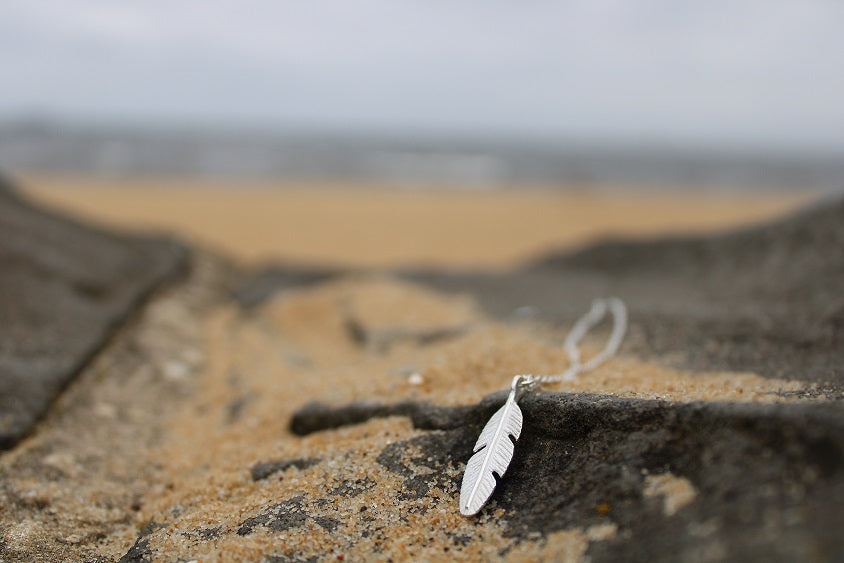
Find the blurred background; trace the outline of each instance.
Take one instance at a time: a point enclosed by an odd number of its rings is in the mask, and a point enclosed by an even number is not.
[[[609,235],[638,236],[726,227],[775,215],[844,186],[844,4],[833,0],[676,2],[651,0],[557,2],[326,0],[309,2],[153,0],[134,3],[92,0],[65,3],[31,0],[0,4],[0,59],[4,73],[0,95],[0,166],[38,200],[114,227],[163,229],[250,261],[278,260],[371,267],[405,264],[507,267],[553,248],[571,246]]]

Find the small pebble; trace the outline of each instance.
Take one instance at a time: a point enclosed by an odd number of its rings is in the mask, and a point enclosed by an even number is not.
[[[408,378],[408,382],[410,385],[419,386],[424,384],[425,382],[424,378],[421,374],[417,373],[412,373]]]

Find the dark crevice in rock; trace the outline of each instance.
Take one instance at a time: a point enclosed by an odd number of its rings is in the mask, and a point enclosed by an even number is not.
[[[379,403],[355,403],[341,407],[333,407],[316,402],[308,404],[294,413],[290,423],[290,431],[297,435],[305,435],[315,432],[363,422],[375,417],[404,416],[410,418],[417,427],[427,429],[450,427],[459,425],[471,407],[459,408],[440,407],[408,401],[400,403],[387,405]]]
[[[264,509],[256,516],[245,520],[236,531],[239,536],[248,535],[254,532],[255,528],[260,526],[276,532],[283,531],[303,526],[309,517],[304,511],[304,496],[297,496],[281,503],[276,504]]]
[[[243,308],[249,310],[263,303],[271,296],[283,291],[324,282],[340,277],[346,272],[342,270],[291,265],[269,265],[243,277],[233,288],[233,297]]]
[[[163,525],[151,522],[143,528],[132,547],[120,558],[119,563],[150,563],[153,559],[153,555],[149,547],[149,536],[159,529],[163,528]]]
[[[468,327],[453,327],[418,330],[409,328],[397,327],[374,329],[367,328],[362,322],[350,316],[345,319],[344,325],[351,341],[360,346],[368,348],[378,354],[387,354],[394,345],[407,342],[420,346],[424,346],[451,339],[466,333]]]
[[[313,458],[296,458],[298,459],[268,461],[255,464],[250,470],[253,481],[257,481],[265,479],[274,474],[285,470],[292,467],[301,470],[317,465],[322,460]]]

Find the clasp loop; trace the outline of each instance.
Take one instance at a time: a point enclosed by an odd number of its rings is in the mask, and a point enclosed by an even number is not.
[[[513,378],[511,386],[511,390],[531,390],[540,382],[539,378],[532,375],[523,374],[521,375],[517,375]]]

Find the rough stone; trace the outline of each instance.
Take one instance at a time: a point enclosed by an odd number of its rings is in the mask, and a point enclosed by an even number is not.
[[[148,457],[169,433],[169,421],[196,391],[200,370],[195,366],[185,378],[169,379],[160,366],[178,360],[198,367],[207,361],[205,354],[187,361],[188,352],[201,349],[201,317],[225,300],[229,276],[229,266],[204,253],[195,252],[187,276],[157,291],[131,321],[125,324],[70,385],[57,397],[36,431],[18,445],[0,454],[0,558],[4,561],[115,561],[125,554],[131,560],[155,560],[150,541],[165,520],[142,517],[144,505],[155,492],[171,490],[172,480],[161,475],[159,466]]]
[[[119,563],[144,563],[152,561],[152,554],[149,547],[149,536],[163,526],[152,522],[146,525],[132,546],[124,556],[120,558]]]
[[[362,478],[364,479],[348,480],[344,481],[341,485],[331,490],[331,494],[335,496],[340,496],[348,498],[354,497],[375,486],[375,482],[367,478]]]
[[[245,309],[252,309],[265,301],[268,296],[285,290],[311,285],[337,278],[344,274],[344,271],[335,269],[287,265],[268,265],[243,277],[233,288],[233,296]]]
[[[450,292],[473,294],[487,311],[504,318],[525,310],[536,312],[536,318],[567,324],[583,313],[585,304],[597,296],[616,295],[625,299],[630,310],[631,330],[624,350],[652,358],[675,358],[675,363],[696,369],[750,371],[772,378],[798,375],[802,380],[832,383],[825,393],[840,397],[844,391],[844,226],[844,198],[823,201],[794,215],[767,224],[709,236],[683,236],[642,241],[610,240],[570,253],[549,256],[516,271],[500,274],[420,271],[404,273],[407,278]]]
[[[466,332],[466,327],[457,327],[439,328],[424,330],[412,330],[397,328],[392,328],[384,330],[369,330],[355,318],[349,317],[346,321],[345,325],[351,340],[361,346],[367,347],[377,353],[385,354],[395,345],[402,343],[410,343],[418,345],[426,345],[453,338]]]
[[[289,460],[278,460],[258,463],[251,468],[251,474],[253,481],[257,481],[265,479],[274,474],[285,470],[292,467],[301,470],[315,465],[319,463],[320,459],[304,458],[300,458]]]
[[[625,533],[594,544],[589,553],[593,561],[697,560],[699,554],[718,552],[720,560],[768,559],[773,560],[838,559],[844,554],[839,518],[844,511],[844,410],[840,403],[813,405],[697,404],[680,404],[579,394],[542,393],[526,395],[521,402],[526,422],[511,465],[496,491],[490,510],[505,509],[510,534],[525,539],[579,526],[612,523]],[[378,457],[378,462],[406,480],[396,495],[397,502],[426,496],[431,486],[445,487],[437,480],[451,480],[450,489],[459,489],[459,475],[452,470],[469,457],[480,429],[502,402],[505,395],[497,392],[472,409],[456,408],[439,431],[389,445]],[[647,493],[646,479],[653,475],[669,475],[688,480],[696,493],[679,508],[668,514],[661,499]],[[371,416],[384,416],[384,407],[372,407]],[[338,422],[347,420],[344,408],[338,408]],[[423,455],[409,458],[406,452],[420,450]]]
[[[170,239],[112,234],[32,206],[8,188],[0,189],[0,381],[0,449],[8,448],[21,439],[44,413],[53,398],[107,341],[115,327],[129,316],[155,288],[181,271],[187,262],[187,250]]]
[[[446,292],[431,291],[403,281],[341,280],[294,292],[261,308],[258,301],[224,302],[229,273],[191,269],[193,277],[156,294],[135,322],[127,325],[63,395],[31,439],[0,456],[0,558],[12,560],[173,560],[474,559],[635,561],[844,560],[839,516],[844,513],[844,404],[840,390],[840,305],[842,203],[833,203],[770,225],[719,235],[633,243],[609,242],[538,262],[511,273],[407,272],[406,276]],[[518,368],[553,369],[566,360],[558,341],[593,296],[609,293],[624,296],[631,308],[631,329],[621,356],[563,390],[587,389],[593,394],[530,392],[520,402],[526,422],[512,463],[490,502],[476,518],[463,518],[456,509],[462,470],[483,425],[507,394],[498,392],[473,403]],[[454,308],[450,291],[471,293],[496,317],[424,314]],[[681,370],[669,365],[758,370],[762,374]],[[437,332],[438,327],[465,327],[465,331]],[[294,354],[312,361],[290,362]],[[295,284],[319,283],[319,276]]]
[[[448,408],[408,401],[394,404],[368,403],[355,403],[339,407],[334,407],[314,402],[306,405],[295,413],[290,422],[290,432],[299,435],[305,435],[317,431],[364,422],[374,417],[403,416],[409,417],[417,428],[427,429],[455,427],[461,424],[464,413],[458,408]],[[472,407],[464,407],[466,411]]]
[[[238,529],[237,534],[242,536],[251,534],[257,527],[262,526],[268,529],[276,532],[283,531],[298,527],[303,526],[309,518],[303,509],[304,497],[298,496],[283,502],[271,506],[262,511],[257,516],[246,519]]]
[[[752,371],[774,379],[798,373],[803,380],[835,383],[821,392],[834,397],[844,394],[844,262],[844,199],[833,197],[788,217],[765,224],[712,235],[680,236],[639,241],[608,240],[571,252],[550,255],[511,272],[419,270],[401,272],[402,277],[450,293],[471,294],[489,313],[503,319],[519,319],[528,311],[533,318],[567,325],[583,313],[585,304],[597,296],[616,295],[627,301],[631,315],[631,335],[624,349],[646,357],[671,358],[679,365],[696,369]],[[290,274],[282,267],[267,267],[244,278],[238,298],[244,306],[255,307],[277,291],[305,283],[328,280],[342,272],[307,271]],[[361,341],[367,336],[358,330]]]

